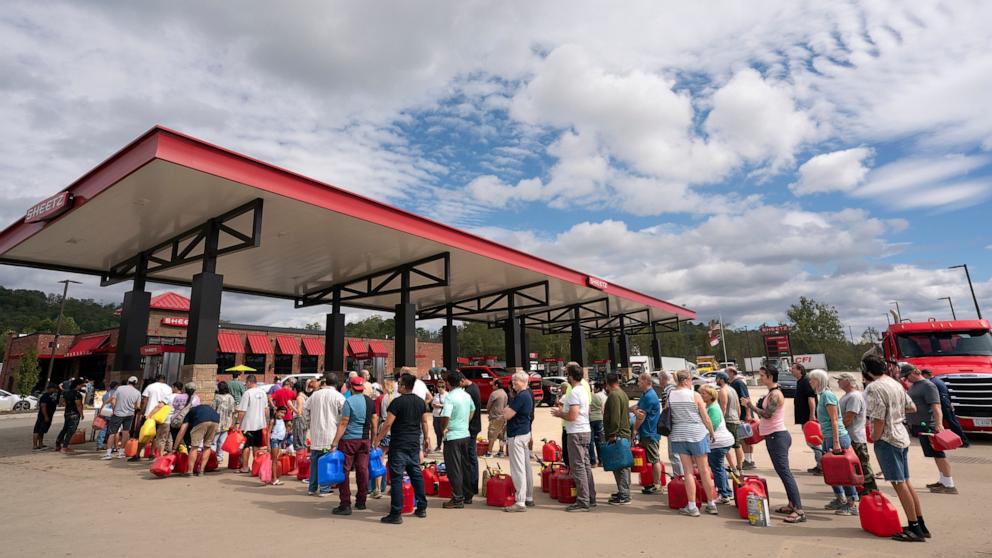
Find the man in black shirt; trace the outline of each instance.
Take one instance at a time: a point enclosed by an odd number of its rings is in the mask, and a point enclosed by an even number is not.
[[[461,386],[470,396],[477,411],[472,416],[469,423],[469,439],[470,461],[468,472],[474,496],[479,494],[479,470],[477,448],[477,442],[478,436],[481,431],[481,412],[478,411],[482,409],[481,398],[481,393],[478,386],[470,380],[463,377],[461,382]]]
[[[794,422],[800,427],[810,420],[816,420],[817,395],[811,386],[805,367],[797,363],[792,365],[790,371],[797,380],[796,393],[794,399]],[[806,444],[813,450],[815,458],[815,467],[806,470],[810,473],[817,475],[822,474],[820,462],[823,452],[821,447],[810,444]]]
[[[44,436],[50,428],[54,414],[57,407],[59,398],[58,393],[58,385],[54,383],[50,383],[47,387],[46,393],[42,394],[39,400],[38,407],[38,413],[33,432],[33,449],[38,450],[47,447],[43,443]]]
[[[64,392],[63,396],[65,403],[65,423],[56,440],[56,451],[61,451],[67,453],[73,452],[69,447],[74,434],[82,418],[83,412],[83,396],[82,391],[85,385],[85,380],[81,379],[74,379],[70,385],[70,389]]]
[[[220,417],[217,411],[209,405],[198,405],[193,407],[188,411],[176,436],[175,448],[179,447],[180,439],[189,449],[188,470],[179,472],[183,477],[191,473],[199,475],[201,471],[194,471],[195,464],[200,457],[201,447],[203,448],[202,462],[205,467],[212,450],[211,446],[219,428]]]
[[[431,421],[431,414],[424,400],[412,393],[417,379],[412,374],[403,374],[400,378],[397,387],[400,395],[391,402],[386,411],[386,421],[379,430],[371,447],[379,447],[384,437],[389,436],[388,463],[391,482],[391,497],[389,514],[381,518],[382,523],[398,524],[402,523],[403,490],[402,489],[404,472],[409,476],[415,494],[416,508],[414,514],[421,518],[426,517],[427,503],[420,463],[420,450],[427,452],[432,448],[430,439]],[[424,442],[421,448],[421,434]]]

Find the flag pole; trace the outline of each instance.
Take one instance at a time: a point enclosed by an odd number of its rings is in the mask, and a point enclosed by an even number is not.
[[[727,353],[727,347],[725,334],[724,325],[722,317],[722,313],[719,314],[720,322],[720,328],[721,344],[723,345],[724,359],[724,363],[729,361]]]

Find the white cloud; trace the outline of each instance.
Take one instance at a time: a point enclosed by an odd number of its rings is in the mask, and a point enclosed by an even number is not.
[[[867,160],[873,155],[873,150],[865,147],[860,147],[816,155],[799,167],[798,171],[799,177],[798,181],[790,185],[792,192],[799,196],[837,191],[848,192],[852,190],[862,183],[869,170]]]
[[[924,208],[945,209],[975,205],[986,200],[992,192],[992,181],[985,179],[966,180],[968,175],[992,162],[992,157],[978,156],[950,155],[941,157],[910,158],[896,161],[877,168],[869,173],[864,184],[852,193],[857,197],[878,199],[895,208],[908,209]]]

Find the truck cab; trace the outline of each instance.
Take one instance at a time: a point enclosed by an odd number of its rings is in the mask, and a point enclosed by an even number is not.
[[[988,320],[967,320],[939,321],[931,319],[925,322],[904,322],[891,325],[883,336],[883,348],[887,359],[910,363],[920,369],[928,369],[947,385],[955,411],[965,431],[982,432],[992,432],[992,326]]]
[[[718,365],[715,356],[701,356],[697,357],[696,368],[696,372],[700,374],[717,370]]]

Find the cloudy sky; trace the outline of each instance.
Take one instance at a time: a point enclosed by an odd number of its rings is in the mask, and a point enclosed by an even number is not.
[[[992,301],[992,236],[986,230],[992,180],[992,2],[637,2],[464,2],[210,2],[105,1],[100,3],[6,2],[0,20],[0,220],[12,223],[33,202],[60,189],[156,123],[466,229],[695,309],[706,320],[721,312],[730,326],[776,321],[803,294],[834,305],[857,335],[868,325],[883,327],[888,301],[899,300],[905,317],[950,317],[943,296],[952,296],[961,317],[974,315],[963,273],[946,267],[968,262],[981,300]],[[317,320],[319,312],[294,312],[289,302],[232,296],[225,299],[225,319],[285,325]],[[0,266],[0,285],[54,291],[63,275]],[[121,289],[100,289],[91,277],[75,294],[118,301]]]

